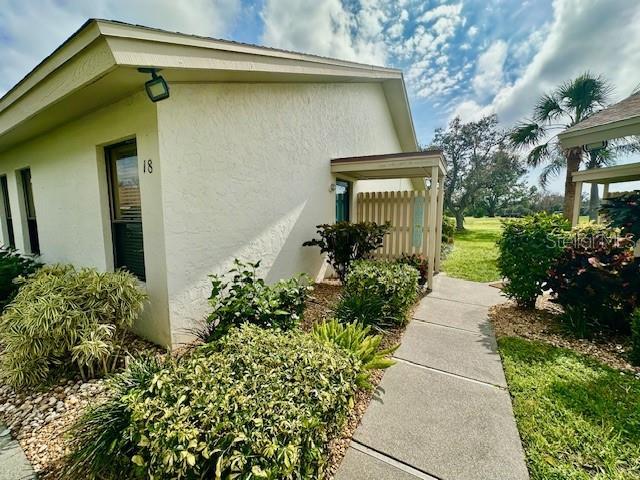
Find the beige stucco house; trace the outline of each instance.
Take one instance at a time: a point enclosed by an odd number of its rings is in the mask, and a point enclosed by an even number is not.
[[[431,215],[424,225],[426,251],[435,253],[438,215],[443,205],[437,194],[444,174],[442,154],[436,151],[414,153],[418,148],[401,71],[100,20],[90,20],[0,99],[0,231],[3,242],[27,253],[38,253],[45,262],[65,262],[107,270],[127,267],[143,281],[151,299],[136,330],[162,345],[176,345],[208,311],[209,274],[225,271],[235,257],[251,260],[261,259],[268,281],[303,272],[318,276],[324,265],[318,250],[300,246],[314,235],[316,224],[336,221],[336,215],[354,219],[357,192],[424,190],[430,184],[425,215]],[[142,69],[154,68],[168,83],[169,97],[153,103],[144,88],[151,75]]]

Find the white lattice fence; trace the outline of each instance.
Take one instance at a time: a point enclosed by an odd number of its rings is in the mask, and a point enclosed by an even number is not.
[[[429,191],[400,191],[398,192],[367,192],[359,193],[357,197],[357,222],[367,221],[379,223],[391,222],[391,228],[385,239],[383,247],[374,252],[374,257],[378,258],[391,259],[400,257],[403,253],[427,255],[428,250],[429,200]]]

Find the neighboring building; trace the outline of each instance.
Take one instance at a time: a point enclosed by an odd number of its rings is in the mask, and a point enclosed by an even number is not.
[[[443,178],[442,155],[436,151],[401,156],[373,157],[368,162],[348,161],[339,167],[352,169],[342,176],[332,173],[331,159],[417,151],[417,145],[401,71],[134,26],[110,21],[90,20],[0,100],[0,217],[2,240],[22,251],[41,255],[44,262],[65,262],[107,270],[125,266],[144,281],[151,301],[136,329],[147,338],[164,345],[176,345],[208,311],[209,274],[226,271],[235,257],[263,261],[264,272],[270,281],[302,272],[318,275],[324,263],[317,249],[300,247],[315,234],[315,225],[353,216],[357,191],[425,189],[425,177]],[[138,72],[139,67],[160,69],[171,90],[168,98],[153,104],[143,89],[151,74]],[[435,200],[428,208],[432,219],[438,218]],[[432,240],[437,228],[429,225]],[[365,162],[367,171],[356,172]],[[430,252],[440,247],[433,241]]]

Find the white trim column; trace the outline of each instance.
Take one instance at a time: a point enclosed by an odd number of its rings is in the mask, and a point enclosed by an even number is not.
[[[427,285],[429,289],[433,289],[433,280],[435,264],[436,228],[436,223],[438,202],[438,182],[439,174],[438,167],[434,166],[431,170],[431,186],[429,190],[429,205],[428,244],[428,266]]]
[[[582,188],[583,182],[577,181],[575,184],[576,189],[573,208],[573,213],[571,221],[571,226],[576,226],[579,221],[580,211],[582,196],[581,198],[582,192]]]

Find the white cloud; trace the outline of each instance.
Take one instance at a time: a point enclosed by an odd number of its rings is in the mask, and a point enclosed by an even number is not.
[[[430,22],[437,19],[442,18],[455,18],[460,16],[462,9],[462,2],[457,4],[445,5],[441,5],[433,9],[427,11],[422,15],[418,19],[419,22]]]
[[[387,49],[384,32],[388,18],[386,12],[386,2],[371,0],[361,2],[361,8],[356,12],[352,12],[346,8],[340,0],[266,0],[262,14],[264,25],[263,42],[272,46],[367,63],[384,64],[387,57]],[[397,36],[399,27],[394,27],[392,35]]]
[[[493,95],[503,86],[504,74],[503,69],[507,54],[507,43],[501,40],[498,40],[490,45],[478,58],[476,73],[472,81],[472,85],[476,94],[480,97],[485,97],[488,95]]]
[[[465,21],[462,2],[452,5],[441,5],[420,14],[418,19],[411,22],[407,1],[385,0],[361,0],[357,4],[340,0],[265,0],[262,16],[264,24],[263,43],[273,46],[373,64],[392,63],[397,66],[404,66],[410,92],[414,95],[427,98],[437,94],[445,94],[457,89],[461,78],[460,73],[449,71],[450,57],[449,52],[450,42]]]
[[[616,87],[615,100],[627,96],[640,81],[640,51],[637,47],[640,43],[640,9],[635,1],[625,0],[610,0],[603,2],[596,0],[553,0],[554,20],[544,31],[543,39],[534,33],[527,40],[530,44],[514,49],[513,55],[526,55],[526,48],[538,48],[537,52],[524,68],[521,75],[513,83],[503,86],[489,103],[481,104],[482,99],[476,99],[477,108],[495,111],[504,125],[509,125],[530,115],[534,102],[541,94],[586,71],[603,75]],[[470,106],[467,102],[463,110],[469,110]]]
[[[472,26],[468,29],[467,34],[470,38],[474,38],[478,33],[479,29],[475,26]]]
[[[129,0],[93,0],[89,2],[80,0],[3,0],[0,12],[2,47],[0,51],[0,93],[8,89],[75,31],[89,18],[105,18],[146,25],[159,28],[209,36],[225,36],[234,23],[241,8],[240,0],[138,0],[134,2]]]

